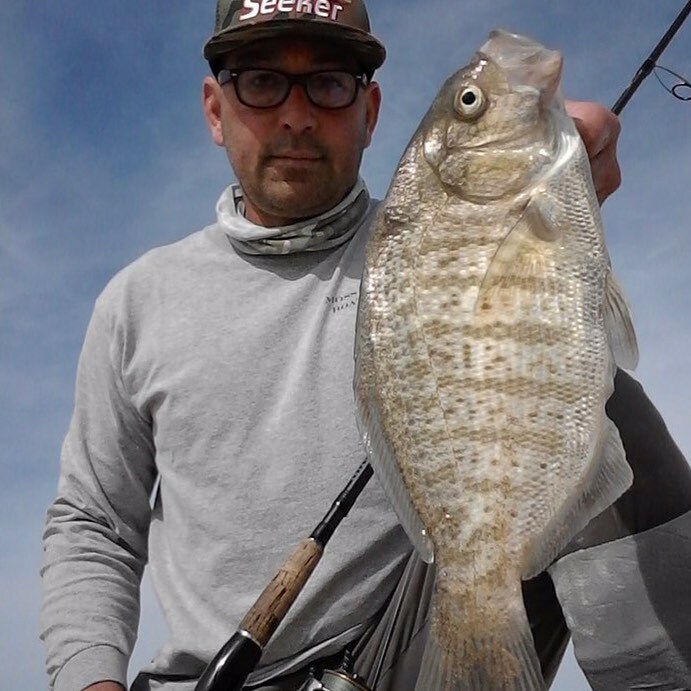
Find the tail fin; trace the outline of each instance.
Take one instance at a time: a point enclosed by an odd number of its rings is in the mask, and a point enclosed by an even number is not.
[[[441,640],[438,623],[434,617],[416,685],[416,691],[544,691],[546,687],[541,671],[528,620],[521,600],[507,615],[504,626],[499,630],[477,630],[472,626],[465,630],[464,623],[460,621],[455,640]]]

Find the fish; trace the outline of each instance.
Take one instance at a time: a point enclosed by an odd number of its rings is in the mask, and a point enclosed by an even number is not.
[[[403,153],[366,244],[355,337],[353,386],[357,421],[370,462],[414,548],[425,561],[436,566],[430,629],[416,688],[425,691],[545,689],[521,593],[521,582],[542,573],[591,519],[613,503],[633,482],[618,430],[604,412],[617,368],[635,369],[639,356],[629,304],[613,273],[586,151],[560,94],[563,56],[533,39],[496,29],[468,63],[446,80]]]

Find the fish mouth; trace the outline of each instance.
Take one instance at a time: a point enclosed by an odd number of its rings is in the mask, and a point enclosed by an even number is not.
[[[470,143],[462,148],[474,151],[496,151],[500,149],[504,151],[519,151],[524,149],[529,146],[533,146],[543,138],[536,137],[534,133],[528,132],[525,135],[516,137],[517,136],[490,137],[478,142]],[[545,150],[553,151],[558,144],[551,137],[546,143]]]
[[[515,137],[510,137],[505,137],[489,138],[480,142],[471,144],[463,148],[466,148],[472,150],[494,150],[501,147],[504,150],[518,150],[533,142],[528,137],[517,141]]]

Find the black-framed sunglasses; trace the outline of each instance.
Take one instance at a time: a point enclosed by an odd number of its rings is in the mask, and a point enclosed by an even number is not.
[[[217,77],[218,83],[222,86],[230,82],[232,83],[239,101],[246,106],[254,108],[272,108],[281,105],[288,97],[293,85],[298,84],[303,88],[310,102],[317,107],[331,110],[345,108],[353,104],[359,88],[367,86],[369,78],[364,73],[359,74],[341,70],[327,70],[298,74],[293,74],[271,69],[249,68],[237,69],[221,69]]]

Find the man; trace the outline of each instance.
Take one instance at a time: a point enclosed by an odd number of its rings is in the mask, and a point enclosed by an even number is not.
[[[228,188],[217,203],[218,222],[176,244],[150,252],[116,276],[98,298],[80,358],[74,414],[63,449],[59,494],[49,510],[45,533],[43,625],[51,684],[57,690],[118,691],[125,687],[127,665],[137,632],[140,581],[146,559],[171,635],[132,688],[188,691],[297,541],[316,524],[363,457],[352,402],[352,346],[356,301],[368,228],[376,208],[357,172],[376,125],[381,95],[372,75],[384,60],[384,48],[371,33],[363,1],[302,3],[291,0],[218,0],[215,33],[204,48],[214,74],[203,85],[204,112],[214,141],[225,148],[240,185]],[[432,575],[415,557],[379,486],[372,481],[336,534],[315,573],[249,681],[253,689],[296,689],[302,684],[310,664],[337,663],[345,647],[352,649],[358,673],[378,677],[378,689],[412,690],[422,648]],[[628,616],[639,581],[622,595],[616,567],[609,568],[608,541],[679,519],[691,508],[691,472],[636,383],[620,374],[610,413],[619,426],[637,479],[632,491],[580,537],[579,550],[555,563],[553,577],[585,669],[601,688],[615,688],[605,676],[610,664],[578,638],[596,621],[603,645],[621,646],[619,633],[583,609],[580,575],[593,550],[606,549],[599,557],[611,584],[591,579],[585,584],[619,615]],[[601,201],[619,184],[615,153],[618,123],[604,108],[584,103],[570,105],[591,155],[594,178]],[[525,597],[546,678],[552,678],[568,635],[551,584],[545,575],[526,585]],[[666,654],[689,640],[674,627],[673,612],[656,603],[674,630],[651,636],[657,665],[668,665]],[[646,547],[630,537],[617,544]],[[672,551],[676,532],[666,531]]]

